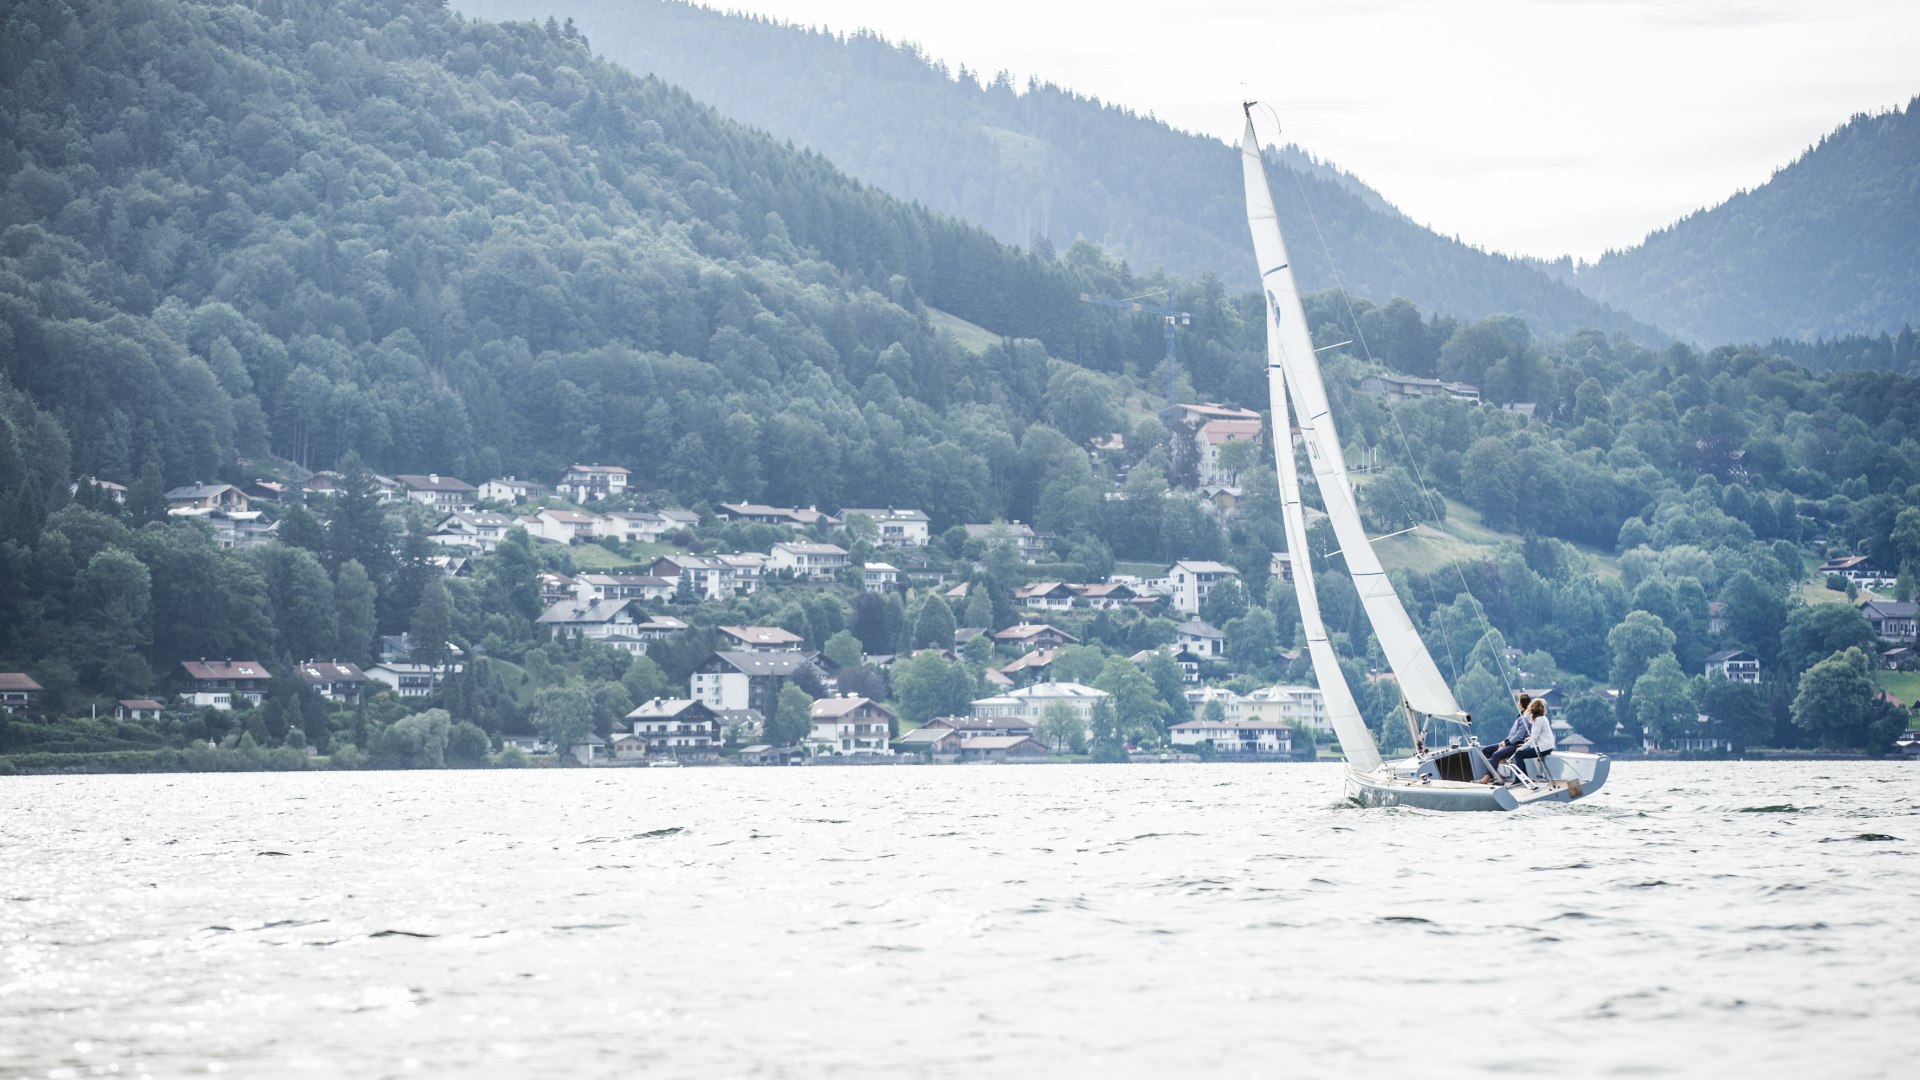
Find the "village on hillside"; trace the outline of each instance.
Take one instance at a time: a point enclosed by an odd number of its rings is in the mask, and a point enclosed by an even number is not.
[[[347,739],[364,751],[368,730],[440,706],[464,723],[485,713],[486,752],[558,758],[595,766],[751,765],[1150,759],[1308,760],[1337,754],[1323,705],[1289,627],[1293,562],[1283,551],[1254,568],[1199,557],[1143,568],[1060,561],[1054,536],[1018,521],[956,523],[938,531],[924,511],[894,507],[814,508],[725,501],[700,509],[666,506],[632,491],[626,466],[576,463],[547,484],[506,475],[476,484],[447,474],[312,473],[298,482],[196,483],[165,492],[168,517],[202,523],[221,549],[302,542],[284,530],[326,524],[351,498],[374,508],[394,530],[394,554],[458,590],[501,584],[506,564],[538,598],[522,608],[531,626],[497,628],[491,637],[440,632],[383,636],[365,656],[182,658],[166,683],[115,703],[115,719],[246,735],[217,714],[263,710],[287,692],[330,722],[287,725],[279,740],[316,755]],[[1238,474],[1263,441],[1260,414],[1210,403],[1170,408],[1170,426],[1186,438],[1196,487],[1214,514],[1239,512]],[[1819,570],[1861,593],[1857,606],[1880,638],[1886,667],[1912,666],[1917,605],[1879,596],[1893,578],[1863,556],[1844,556]],[[1529,650],[1507,644],[1496,661],[1512,674],[1506,700],[1523,691],[1548,703],[1562,747],[1586,750],[1596,742],[1569,724],[1575,693],[1528,673]],[[559,721],[543,714],[536,668],[594,682],[590,705]],[[1704,713],[1693,726],[1647,735],[1637,751],[1703,753],[1734,748]],[[1358,683],[1385,742],[1394,743],[1398,698],[1391,676],[1372,670]],[[1757,685],[1761,660],[1746,650],[1708,654],[1698,676]],[[34,714],[42,687],[30,672],[0,673],[0,710]],[[1384,395],[1467,394],[1473,387],[1406,379],[1369,389]],[[510,667],[488,645],[518,636],[535,652]],[[1610,705],[1619,691],[1595,686],[1577,694]],[[98,482],[95,498],[125,501],[125,488]]]

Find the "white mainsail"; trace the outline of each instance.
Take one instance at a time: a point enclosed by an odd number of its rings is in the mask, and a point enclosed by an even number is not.
[[[1362,524],[1275,210],[1250,115],[1243,135],[1242,160],[1248,218],[1268,310],[1269,371],[1281,370],[1314,470],[1316,484],[1369,621],[1408,704],[1417,712],[1457,720],[1466,717],[1413,625],[1373,549]],[[1277,430],[1285,412],[1276,396],[1273,416]],[[1304,564],[1304,544],[1295,548],[1296,565]]]

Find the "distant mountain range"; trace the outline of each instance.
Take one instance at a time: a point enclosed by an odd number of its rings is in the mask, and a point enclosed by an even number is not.
[[[1591,265],[1552,264],[1556,274],[1586,293],[1700,343],[1757,342],[1893,332],[1920,320],[1920,97],[1899,110],[1853,118],[1755,190],[1738,193],[1717,207],[1692,214],[1627,251],[1609,253]]]
[[[864,32],[844,36],[663,0],[455,0],[456,9],[489,20],[571,18],[598,53],[639,73],[652,73],[740,120],[822,154],[852,175],[885,191],[983,226],[1004,242],[1026,245],[1043,236],[1062,249],[1079,237],[1097,242],[1143,273],[1160,269],[1194,280],[1212,273],[1235,291],[1254,287],[1235,150],[1217,140],[1174,130],[1156,120],[1042,83],[1017,90],[1005,76],[982,83],[964,72],[952,72],[918,50]],[[1668,340],[1663,331],[1595,301],[1527,261],[1482,251],[1419,226],[1358,179],[1289,146],[1275,155],[1275,197],[1305,289],[1342,287],[1380,303],[1402,295],[1426,310],[1470,320],[1498,312],[1521,315],[1535,331],[1556,336],[1584,327],[1623,332],[1648,345]]]

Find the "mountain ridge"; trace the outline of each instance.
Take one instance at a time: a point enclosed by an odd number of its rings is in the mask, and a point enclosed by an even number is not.
[[[665,0],[574,0],[562,9],[550,0],[458,0],[456,9],[481,18],[537,19],[563,14],[577,24],[602,56],[640,72],[658,75],[743,122],[822,153],[850,174],[880,189],[983,226],[1004,243],[1027,245],[1044,235],[1059,247],[1084,236],[1137,268],[1197,279],[1213,273],[1235,290],[1253,287],[1235,147],[1045,82],[1032,81],[1022,93],[1004,73],[979,83],[964,68],[952,73],[915,45],[898,45],[868,30],[842,34]],[[1665,332],[1595,301],[1519,258],[1482,250],[1422,227],[1353,175],[1295,148],[1274,151],[1276,206],[1298,249],[1317,244],[1323,232],[1330,250],[1299,264],[1303,288],[1342,288],[1380,303],[1403,295],[1426,311],[1468,319],[1499,313],[1518,314],[1541,333],[1558,336],[1586,327],[1627,334],[1648,345],[1665,344]]]

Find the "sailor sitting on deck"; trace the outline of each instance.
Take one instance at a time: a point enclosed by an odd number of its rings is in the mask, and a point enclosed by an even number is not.
[[[1516,752],[1526,740],[1531,728],[1531,718],[1529,712],[1531,696],[1523,692],[1519,696],[1519,712],[1508,735],[1494,746],[1486,748],[1485,752],[1491,771],[1482,783],[1494,783],[1497,776],[1498,765]]]
[[[1510,757],[1515,764],[1525,760],[1542,758],[1554,750],[1555,741],[1551,726],[1547,719],[1545,701],[1535,699],[1529,707],[1530,726],[1525,740]]]

